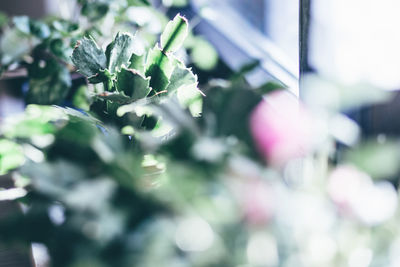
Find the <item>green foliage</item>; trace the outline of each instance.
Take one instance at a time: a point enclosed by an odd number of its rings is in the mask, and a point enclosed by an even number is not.
[[[185,7],[189,4],[188,0],[163,0],[163,4],[169,7],[169,6],[176,7]]]
[[[151,90],[150,85],[150,78],[146,78],[141,74],[133,69],[122,68],[117,75],[117,82],[116,86],[119,92],[123,92],[128,96],[134,101],[145,97],[149,94]]]
[[[68,92],[71,85],[71,79],[69,71],[66,67],[51,59],[45,61],[41,60],[37,60],[32,64],[28,67],[29,74],[31,78],[29,84],[30,89],[27,96],[26,101],[27,103],[31,103],[47,105],[54,104],[61,104],[65,98]],[[45,66],[40,66],[41,63],[45,64]]]
[[[29,52],[31,60],[27,61],[30,88],[27,97],[29,102],[42,105],[29,105],[22,117],[1,129],[1,139],[13,144],[8,150],[0,150],[0,172],[5,173],[23,164],[18,170],[18,174],[30,179],[29,186],[23,189],[29,193],[21,199],[29,207],[26,212],[0,221],[0,239],[5,242],[25,241],[42,243],[48,248],[52,266],[172,266],[178,261],[183,266],[233,266],[238,262],[230,256],[241,250],[231,247],[237,240],[227,228],[244,228],[241,215],[235,214],[235,204],[219,205],[217,198],[232,198],[231,193],[220,179],[229,159],[237,153],[251,157],[255,154],[251,142],[232,142],[232,138],[241,138],[249,135],[246,117],[261,96],[249,90],[248,84],[234,82],[226,87],[209,86],[206,99],[198,88],[198,78],[175,54],[186,38],[188,27],[186,19],[178,15],[167,26],[160,38],[160,44],[150,43],[141,54],[135,48],[135,43],[140,40],[128,33],[117,33],[108,46],[101,44],[103,38],[84,37],[88,32],[97,33],[95,28],[78,29],[74,23],[61,20],[48,20],[50,35],[39,25],[19,18],[18,27],[26,31],[29,25],[29,32],[14,29],[23,40],[37,40],[37,44],[25,51],[14,54],[7,64],[26,58]],[[90,22],[100,23],[113,10],[110,1],[81,1],[83,13]],[[62,105],[62,101],[71,94],[71,73],[74,69],[83,75],[89,84],[79,87],[72,96],[74,106],[85,111],[46,105],[55,104]],[[187,220],[195,223],[201,235],[205,233],[207,248],[187,247],[187,240],[199,240],[199,234],[182,232],[182,226]],[[129,4],[147,5],[147,1],[129,1]],[[191,210],[197,211],[192,219]],[[222,241],[213,243],[214,238]],[[107,47],[105,52],[99,47]]]
[[[158,93],[163,92],[166,88],[168,86],[169,80],[174,68],[174,64],[172,60],[169,55],[164,54],[159,48],[155,47],[148,52],[147,61],[145,66],[146,70],[145,75],[151,77],[150,84],[154,91]]]
[[[94,77],[100,75],[100,71],[105,69],[107,65],[107,60],[106,55],[103,50],[99,48],[95,41],[91,38],[84,38],[78,42],[73,52],[72,57],[72,61],[75,65],[77,67],[77,71],[84,75],[88,77]]]
[[[16,168],[20,166],[24,161],[24,156],[22,148],[17,144],[6,139],[0,139],[0,175],[3,175]]]
[[[343,148],[343,154],[335,154],[339,167],[328,165],[325,156],[333,154],[334,132],[347,132],[349,128],[335,120],[345,117],[337,111],[385,99],[387,94],[375,88],[359,86],[346,87],[311,78],[313,87],[304,96],[313,113],[314,145],[308,157],[294,159],[284,166],[268,166],[258,152],[261,148],[253,141],[251,117],[260,104],[272,104],[283,85],[270,82],[258,88],[251,88],[243,76],[259,65],[258,61],[246,65],[228,80],[212,80],[199,91],[198,78],[177,56],[188,33],[187,21],[179,15],[168,23],[157,45],[155,32],[146,32],[154,17],[140,22],[140,18],[126,18],[124,11],[129,5],[140,6],[142,12],[150,11],[149,2],[144,0],[79,0],[85,24],[82,28],[74,22],[52,18],[42,22],[20,17],[14,18],[12,28],[6,28],[0,44],[2,68],[6,70],[16,64],[27,67],[30,85],[27,101],[41,105],[28,105],[24,113],[1,125],[0,132],[0,175],[14,171],[17,187],[0,191],[0,199],[12,199],[25,205],[24,212],[0,220],[0,238],[3,243],[41,243],[47,247],[51,260],[50,265],[59,267],[94,266],[141,266],[346,266],[350,263],[359,263],[360,256],[369,266],[392,266],[398,247],[398,193],[387,181],[399,172],[398,141],[379,137],[378,142],[362,142],[350,150]],[[302,133],[292,130],[290,124],[280,133],[270,126],[299,122],[285,109],[303,110],[301,104],[295,101],[296,106],[279,103],[279,116],[269,117],[269,105],[260,116],[261,135],[272,136],[273,144],[284,143],[275,153],[286,153]],[[188,62],[201,69],[210,70],[215,64],[215,52],[204,39],[192,37],[185,45],[191,56]],[[88,83],[71,92],[71,72],[76,70],[83,75]],[[118,31],[140,29],[134,38],[130,33],[117,33],[105,27],[111,17],[118,21]],[[49,105],[62,103],[68,97],[76,109]],[[369,177],[380,179],[379,185]]]
[[[202,95],[200,91],[197,87],[198,83],[197,80],[197,76],[192,73],[190,69],[183,67],[178,66],[174,70],[170,78],[170,82],[167,87],[166,90],[170,95],[175,93],[180,103],[183,107],[188,108],[194,116],[199,116],[202,111]]]
[[[207,41],[203,38],[197,37],[193,41],[193,46],[191,46],[191,55],[193,63],[194,64],[199,68],[203,70],[211,70],[215,68],[218,62],[219,57],[217,52],[213,46]]]
[[[117,72],[123,66],[127,66],[134,51],[133,42],[133,36],[128,33],[118,33],[113,42],[109,44],[106,50],[108,71],[109,70],[111,74]]]
[[[371,140],[368,142],[366,142],[357,147],[353,150],[347,152],[345,156],[346,162],[352,163],[360,169],[371,175],[374,179],[391,179],[395,177],[400,170],[400,167],[398,163],[400,159],[400,153],[398,148],[399,146],[398,142],[392,140],[388,140],[380,144]]]
[[[132,6],[149,6],[151,5],[149,1],[147,0],[127,0],[129,5]]]
[[[0,12],[0,28],[4,27],[8,22],[8,17],[4,12]]]
[[[80,86],[74,96],[73,101],[73,105],[77,108],[87,111],[89,111],[91,102],[91,99],[87,86]]]
[[[1,65],[5,66],[9,65],[15,61],[20,60],[23,55],[30,51],[32,44],[37,44],[38,40],[34,37],[30,38],[25,38],[25,35],[20,31],[16,29],[11,29],[13,30],[6,31],[2,37],[0,41],[1,55]]]
[[[27,35],[31,33],[30,28],[29,17],[25,16],[18,16],[13,18],[13,22],[15,26],[15,28],[19,30],[21,32],[27,34]]]
[[[81,12],[83,16],[85,16],[89,18],[90,20],[95,21],[96,21],[102,18],[106,15],[109,10],[109,5],[106,3],[104,3],[99,1],[97,2],[85,2],[82,6]]]

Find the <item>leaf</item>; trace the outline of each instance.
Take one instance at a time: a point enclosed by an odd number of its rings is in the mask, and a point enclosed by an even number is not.
[[[17,16],[12,19],[12,20],[16,28],[17,29],[21,32],[28,35],[31,33],[30,28],[29,17],[25,16]]]
[[[0,11],[0,28],[4,26],[8,23],[8,18],[7,14],[3,13],[5,12]]]
[[[9,171],[18,167],[23,164],[24,160],[24,155],[21,147],[17,144],[11,141],[4,139],[0,139],[0,175],[4,175],[5,174]]]
[[[151,77],[150,81],[150,85],[156,92],[160,92],[165,90],[169,83],[169,79],[174,69],[174,65],[171,59],[158,48],[156,47],[149,51],[149,53],[146,64],[146,75]]]
[[[44,73],[44,77],[31,78],[29,82],[29,90],[27,96],[27,103],[36,104],[48,105],[55,104],[61,104],[64,100],[70,89],[72,83],[69,71],[66,67],[54,61],[50,61],[46,63],[51,69]],[[35,72],[38,73],[38,67],[34,67],[29,69],[29,73]]]
[[[164,31],[161,36],[160,40],[161,44],[161,47],[164,53],[175,52],[181,47],[184,41],[188,34],[188,24],[186,18],[183,17],[178,14],[179,15],[176,15],[174,19],[168,23]]]
[[[65,45],[62,39],[54,39],[50,41],[50,43],[49,47],[51,52],[56,56],[68,62],[70,61],[70,55],[72,54],[72,50],[69,46]]]
[[[179,66],[175,68],[171,76],[169,85],[166,89],[168,92],[168,94],[176,93],[179,102],[181,106],[185,108],[189,108],[193,116],[199,116],[201,112],[202,108],[202,95],[200,91],[197,87],[198,82],[197,80],[197,76],[193,74],[191,70],[187,68]]]
[[[193,74],[191,70],[187,68],[177,67],[176,67],[173,72],[170,79],[170,82],[166,90],[170,93],[174,92],[184,85],[189,85],[196,84],[197,82],[197,76]]]
[[[207,41],[205,39],[197,37],[195,41],[190,55],[193,62],[196,66],[197,67],[202,70],[211,70],[215,68],[218,63],[218,54],[214,47]]]
[[[136,71],[131,69],[122,68],[120,72],[118,73],[117,78],[117,90],[124,92],[127,96],[131,96],[132,100],[137,100],[145,97],[151,92],[150,85],[150,78],[146,78]]]
[[[51,33],[50,30],[49,26],[43,22],[39,21],[30,20],[30,31],[32,34],[33,35],[41,39],[44,39],[49,37]]]
[[[149,6],[151,5],[149,1],[147,0],[126,0],[128,1],[128,5],[131,6]]]
[[[388,140],[382,144],[370,140],[362,144],[358,147],[352,149],[345,154],[345,158],[346,162],[350,162],[376,179],[383,179],[394,178],[398,173],[400,169],[400,165],[398,164],[400,157],[399,143],[392,140]]]
[[[260,66],[260,60],[256,59],[253,60],[245,64],[239,69],[235,75],[238,76],[243,76],[248,73],[253,71],[254,70],[258,67]]]
[[[5,132],[5,136],[9,138],[28,138],[30,137],[44,135],[53,133],[55,128],[54,126],[47,122],[43,122],[41,119],[37,118],[28,118],[14,125],[9,129],[8,128]]]
[[[204,116],[215,113],[217,121],[215,122],[216,130],[220,136],[225,136],[234,135],[251,145],[252,139],[249,133],[248,126],[248,119],[255,106],[262,100],[261,96],[253,91],[247,86],[242,84],[232,88],[225,88],[217,87],[213,88],[207,92],[207,96],[204,100],[204,105],[203,112]]]
[[[86,3],[82,6],[81,13],[82,15],[87,17],[89,20],[96,21],[104,17],[107,13],[109,9],[109,4],[105,3],[94,2],[92,3]]]
[[[37,38],[28,38],[25,34],[18,30],[14,29],[5,31],[0,41],[1,61],[1,65],[8,65],[20,59],[31,50],[31,48],[39,42]]]
[[[168,7],[182,8],[187,6],[188,4],[188,0],[172,0],[170,1],[165,1],[164,5],[166,5]]]
[[[184,85],[178,88],[177,93],[177,97],[179,102],[184,108],[188,108],[193,117],[198,117],[201,115],[202,111],[203,100],[203,96],[199,89],[197,87],[197,83],[189,85]]]
[[[100,70],[104,70],[107,65],[107,59],[105,53],[97,45],[95,41],[91,38],[84,38],[78,42],[73,52],[72,57],[72,61],[77,68],[78,72],[88,77],[94,76],[100,72]]]
[[[86,85],[83,85],[78,88],[73,97],[73,98],[72,102],[74,107],[87,111],[90,110],[91,99],[89,94],[88,89]]]
[[[265,94],[269,93],[273,91],[285,89],[286,87],[286,86],[276,81],[270,81],[266,83],[255,89],[255,91],[259,93],[260,94]]]
[[[55,132],[56,128],[54,124],[49,122],[64,120],[67,119],[64,112],[59,108],[53,106],[35,105],[27,105],[24,115],[20,120],[16,120],[9,124],[5,125],[3,134],[8,138],[27,138],[44,135],[51,134]]]
[[[114,102],[122,104],[126,104],[131,102],[131,98],[123,93],[117,92],[114,93],[110,92],[105,92],[95,96],[101,99],[108,100],[112,102]]]
[[[145,61],[145,54],[139,55],[133,53],[129,61],[130,61],[129,69],[134,69],[140,72],[140,73],[144,73]]]
[[[60,20],[58,19],[52,22],[52,26],[53,28],[64,36],[68,36],[69,35],[73,32],[79,29],[79,25],[75,23],[65,20]]]
[[[113,42],[108,45],[106,50],[107,62],[108,68],[111,73],[115,73],[123,66],[128,66],[129,61],[134,51],[133,40],[134,39],[132,35],[128,33],[118,33],[115,38]]]
[[[88,77],[88,80],[89,82],[94,84],[102,82],[106,82],[107,86],[108,87],[104,89],[106,90],[110,90],[112,89],[113,79],[113,74],[110,73],[108,69],[103,69],[105,70],[101,70],[95,75]]]

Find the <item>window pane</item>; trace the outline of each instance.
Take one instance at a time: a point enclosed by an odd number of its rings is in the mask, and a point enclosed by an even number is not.
[[[310,64],[323,74],[344,82],[357,82],[362,81],[371,83],[375,85],[389,89],[400,89],[400,83],[400,37],[399,33],[400,17],[400,2],[396,0],[383,0],[379,1],[369,0],[327,0],[323,1],[312,1],[312,18],[310,38]]]
[[[294,62],[298,62],[299,14],[299,0],[217,0],[213,0],[226,3],[243,16],[251,25],[268,37],[291,58]]]

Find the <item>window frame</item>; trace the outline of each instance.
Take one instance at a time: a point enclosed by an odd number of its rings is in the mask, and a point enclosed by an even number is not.
[[[203,0],[191,0],[191,8],[202,18],[201,22],[195,28],[210,41],[215,46],[224,62],[230,66],[233,70],[237,70],[245,64],[255,60],[259,60],[260,64],[258,68],[248,75],[247,79],[251,85],[257,86],[269,81],[277,81],[288,87],[289,91],[299,98],[299,93],[300,67],[295,64],[273,41],[254,27],[241,15],[230,6],[222,1],[213,2],[212,6],[203,8]],[[302,62],[301,58],[298,62]]]

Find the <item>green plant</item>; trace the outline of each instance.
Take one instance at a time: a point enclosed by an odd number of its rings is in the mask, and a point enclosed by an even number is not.
[[[244,118],[243,125],[247,124],[245,118],[261,97],[240,86],[247,86],[241,81],[222,95],[215,89],[210,91],[210,99],[203,104],[202,94],[197,87],[197,77],[173,54],[181,47],[188,32],[187,21],[178,14],[166,27],[160,38],[160,43],[142,54],[136,54],[133,48],[134,37],[127,33],[118,33],[104,52],[91,37],[79,40],[72,53],[72,61],[80,74],[84,74],[93,86],[81,88],[88,92],[87,104],[91,108],[84,113],[68,108],[32,105],[28,106],[24,117],[3,129],[2,134],[10,148],[1,152],[0,165],[3,173],[17,166],[25,154],[25,162],[20,169],[17,184],[23,184],[28,194],[18,199],[29,206],[27,213],[3,221],[1,237],[5,240],[14,240],[44,243],[49,250],[53,266],[152,266],[176,259],[187,265],[230,264],[226,254],[229,250],[205,263],[193,258],[185,259],[186,249],[173,241],[174,221],[184,220],[190,213],[191,207],[201,196],[196,197],[196,190],[202,191],[219,183],[216,179],[221,163],[225,162],[230,150],[250,152],[250,147],[230,144],[224,137],[231,135],[251,141],[243,127],[231,127],[234,121],[226,121],[228,114],[221,110],[225,107]],[[216,152],[203,150],[202,144],[215,146]],[[216,119],[221,126],[216,132],[210,121]],[[195,217],[193,222],[198,222],[207,228],[207,224]],[[29,185],[21,183],[28,176]],[[222,98],[226,98],[226,103],[221,105]],[[237,110],[238,100],[242,106]],[[214,117],[218,112],[223,117]],[[54,217],[54,212],[62,216]],[[198,118],[203,111],[205,116]],[[158,248],[162,244],[167,247]]]
[[[25,207],[23,214],[17,213],[0,221],[0,237],[2,241],[26,245],[33,242],[45,244],[52,266],[295,266],[397,266],[399,252],[398,239],[399,233],[398,192],[389,181],[399,170],[398,139],[381,136],[376,140],[362,140],[358,125],[345,115],[348,109],[388,99],[388,93],[366,85],[348,86],[314,77],[307,77],[303,93],[304,105],[280,88],[279,84],[269,83],[259,88],[251,88],[244,77],[258,62],[250,64],[226,80],[212,80],[199,90],[197,77],[179,58],[177,51],[184,43],[186,35],[191,38],[186,20],[179,15],[166,25],[158,44],[152,43],[139,52],[134,45],[143,39],[124,32],[116,33],[107,46],[99,46],[96,42],[104,37],[79,33],[65,60],[84,76],[88,82],[79,88],[74,99],[75,108],[30,104],[23,115],[3,124],[0,130],[0,174],[9,173],[16,184],[12,189],[0,190],[0,199],[18,202]],[[111,1],[80,1],[88,15],[90,29],[117,9],[109,5]],[[41,88],[54,89],[54,98],[61,98],[57,83],[49,85],[47,80]],[[16,25],[22,29],[27,29],[24,19],[18,18]],[[52,56],[45,64],[62,64]],[[333,149],[337,141],[343,144],[340,150]],[[39,70],[32,69],[31,74],[41,77]],[[22,63],[43,66],[43,62],[29,63]],[[144,1],[134,1],[130,4],[144,4]]]
[[[70,73],[75,71],[70,57],[76,42],[84,37],[91,36],[99,41],[101,45],[111,40],[118,31],[124,30],[135,33],[135,46],[130,48],[142,55],[143,49],[154,45],[162,26],[168,22],[167,17],[159,11],[151,6],[147,1],[129,1],[119,0],[117,1],[78,1],[76,8],[80,12],[80,16],[74,16],[68,19],[64,19],[56,17],[49,17],[42,20],[31,19],[26,16],[13,17],[10,21],[11,27],[5,23],[6,19],[0,19],[0,25],[3,29],[3,33],[0,39],[0,73],[18,68],[26,68],[29,85],[25,99],[26,103],[39,104],[51,104],[64,105],[66,100],[74,102],[75,91],[72,87],[72,79]],[[204,59],[210,58],[215,61],[215,52],[209,44],[203,41],[202,44],[186,46],[190,49],[198,50],[205,47],[214,54],[209,56],[203,54]],[[200,38],[190,34],[190,40],[195,41]],[[137,64],[141,64],[140,60],[146,56],[137,58]],[[146,18],[139,16],[142,12],[146,14]],[[215,63],[205,67],[213,68]]]

